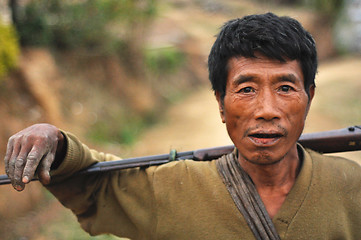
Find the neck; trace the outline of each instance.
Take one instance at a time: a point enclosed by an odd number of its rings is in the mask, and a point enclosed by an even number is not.
[[[250,162],[244,159],[240,155],[238,159],[242,167],[249,175],[254,183],[259,194],[271,218],[273,218],[277,212],[278,212],[295,182],[299,171],[300,165],[300,161],[297,149],[297,145],[295,145],[281,160],[276,163],[271,164],[267,165],[258,165]]]
[[[246,160],[239,156],[239,162],[242,167],[250,176],[257,188],[277,188],[281,187],[290,183],[294,183],[296,178],[298,174],[300,162],[297,149],[297,145],[295,145],[281,160],[276,163],[265,165],[261,165],[255,164]]]

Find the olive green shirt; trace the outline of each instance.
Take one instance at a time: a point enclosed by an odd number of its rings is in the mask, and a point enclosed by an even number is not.
[[[234,203],[216,168],[215,160],[202,162],[188,160],[172,162],[167,164],[145,168],[137,168],[71,178],[72,174],[96,162],[120,159],[115,156],[91,150],[70,134],[66,134],[68,148],[66,157],[58,169],[52,172],[52,183],[47,187],[60,201],[63,205],[71,209],[77,217],[83,229],[93,235],[108,233],[133,239],[255,239],[245,220]],[[302,166],[296,182],[273,221],[281,239],[361,239],[361,168],[357,163],[341,158],[327,157],[311,151],[302,149],[304,157]]]

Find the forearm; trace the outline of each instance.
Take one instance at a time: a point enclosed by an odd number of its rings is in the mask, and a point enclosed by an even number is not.
[[[64,133],[67,140],[68,148],[64,159],[57,169],[52,171],[52,180],[50,184],[45,186],[64,206],[70,209],[77,217],[83,229],[92,234],[98,234],[104,232],[108,232],[120,236],[135,238],[139,238],[140,235],[148,235],[138,229],[146,229],[150,232],[151,226],[146,225],[155,219],[153,208],[154,202],[152,182],[153,176],[152,168],[144,169],[137,168],[111,172],[101,173],[97,173],[89,175],[74,175],[74,173],[95,163],[101,161],[111,161],[119,158],[113,155],[98,152],[90,149],[79,141],[72,134]],[[99,207],[103,210],[98,211]]]

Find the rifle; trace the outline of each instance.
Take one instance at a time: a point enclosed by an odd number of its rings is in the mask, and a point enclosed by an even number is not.
[[[224,146],[212,148],[206,148],[192,151],[180,152],[178,154],[176,150],[171,150],[169,154],[156,155],[141,157],[130,158],[126,159],[106,162],[99,162],[77,173],[82,175],[87,174],[105,172],[130,168],[141,167],[146,167],[164,164],[173,161],[184,160],[186,159],[198,161],[206,161],[216,159],[226,154],[231,153],[234,149],[234,145],[227,145],[229,146]],[[308,148],[321,153],[331,153],[353,151],[361,150],[361,126],[354,126],[337,130],[302,134],[298,141],[303,147]],[[7,175],[0,175],[0,185],[2,185],[11,183]]]

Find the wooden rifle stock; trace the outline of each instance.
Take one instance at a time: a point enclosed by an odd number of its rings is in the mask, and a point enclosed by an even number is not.
[[[300,138],[299,141],[304,147],[309,148],[322,153],[330,153],[341,152],[354,151],[361,150],[361,126],[355,126],[342,129],[323,132],[303,134]]]
[[[230,153],[234,150],[234,145],[201,149],[197,150],[177,153],[174,149],[168,154],[140,157],[126,159],[107,162],[99,162],[77,173],[78,174],[88,174],[100,172],[105,172],[129,168],[140,167],[146,167],[164,164],[172,161],[188,159],[192,159],[198,161],[205,161],[219,158],[223,155]],[[321,132],[302,134],[298,142],[303,146],[322,153],[331,153],[361,150],[361,126],[355,126],[337,130]],[[9,178],[5,175],[0,175],[0,185],[11,183]]]

